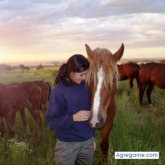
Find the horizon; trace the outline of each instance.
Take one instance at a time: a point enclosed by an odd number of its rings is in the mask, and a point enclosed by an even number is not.
[[[9,62],[0,62],[0,65],[6,65],[13,66],[17,66],[22,64],[26,66],[36,66],[41,64],[42,65],[52,65],[57,64],[59,65],[66,62],[66,60],[44,60],[40,61],[25,61]],[[127,62],[131,61],[135,62],[142,61],[158,61],[165,60],[165,58],[148,58],[138,57],[140,58],[136,57],[138,58],[123,58],[118,61],[118,63],[127,61]]]
[[[75,0],[62,1],[50,0],[45,1],[41,0],[0,0],[0,7],[1,12],[0,19],[0,63],[4,63],[8,62],[12,63],[22,61],[59,60],[67,60],[72,55],[76,53],[84,54],[86,57],[85,46],[84,46],[86,42],[92,49],[99,47],[106,48],[115,53],[123,42],[125,46],[123,58],[165,58],[165,34],[164,30],[165,24],[165,1],[161,0],[155,1],[142,0],[144,1],[134,0],[133,4],[131,0],[125,0],[121,1],[117,0],[96,0],[92,2],[89,0],[85,0],[78,2]]]

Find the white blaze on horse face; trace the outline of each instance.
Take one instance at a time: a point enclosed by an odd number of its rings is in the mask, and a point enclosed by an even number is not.
[[[100,100],[101,96],[100,96],[102,84],[103,82],[103,77],[104,75],[102,67],[98,70],[97,75],[98,82],[94,98],[93,107],[93,113],[91,121],[92,127],[96,127],[96,124],[99,123],[98,115],[100,104]]]

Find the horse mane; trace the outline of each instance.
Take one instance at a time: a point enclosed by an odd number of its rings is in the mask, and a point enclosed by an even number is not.
[[[112,90],[112,86],[115,82],[118,87],[119,74],[117,65],[114,60],[113,57],[112,53],[109,51],[110,50],[97,48],[93,50],[94,55],[93,59],[89,59],[90,63],[90,67],[88,73],[87,71],[86,80],[87,84],[89,85],[91,80],[92,80],[95,87],[96,87],[97,83],[97,73],[98,69],[102,66],[104,74],[104,86],[107,88],[109,85]]]

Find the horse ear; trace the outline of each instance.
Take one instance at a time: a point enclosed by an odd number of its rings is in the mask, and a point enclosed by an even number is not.
[[[122,42],[122,44],[118,50],[118,51],[115,52],[113,56],[113,57],[116,62],[121,59],[122,56],[124,51],[124,44]]]
[[[87,54],[90,59],[92,59],[94,55],[93,56],[93,52],[90,47],[86,44],[85,45]]]

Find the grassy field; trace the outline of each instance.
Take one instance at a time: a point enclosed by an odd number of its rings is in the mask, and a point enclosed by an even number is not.
[[[110,145],[108,158],[109,164],[114,165],[165,165],[165,91],[155,88],[152,94],[153,106],[151,107],[148,106],[146,97],[144,98],[145,106],[140,106],[138,102],[138,90],[136,86],[131,90],[129,88],[128,81],[124,81],[119,83],[119,88],[117,96],[116,95],[117,112],[113,129],[111,135],[109,139]],[[55,139],[53,131],[47,128],[43,127],[42,132],[41,142],[39,145],[35,145],[34,140],[35,136],[34,132],[35,128],[35,124],[27,109],[26,112],[31,129],[33,132],[34,136],[29,138],[26,136],[26,132],[22,125],[19,114],[17,115],[16,124],[15,122],[16,138],[14,139],[9,139],[6,132],[5,138],[0,138],[0,165],[53,165],[53,159],[54,151]],[[23,81],[42,80],[50,82],[52,86],[54,82],[55,73],[59,68],[47,68],[40,70],[32,69],[28,71],[23,71],[18,69],[10,71],[0,71],[0,83],[22,82]],[[160,155],[159,160],[114,160],[114,151],[158,151]],[[97,144],[97,149],[95,152],[94,165],[101,165],[101,154],[99,148],[100,134],[100,130],[97,130],[96,138]],[[7,133],[7,129],[5,126],[6,131]]]

